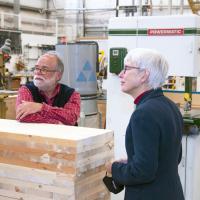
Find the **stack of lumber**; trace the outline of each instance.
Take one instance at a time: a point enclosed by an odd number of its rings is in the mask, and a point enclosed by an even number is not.
[[[105,172],[105,163],[113,159],[113,133],[111,130],[66,126],[62,125],[20,123],[14,120],[8,120],[0,119],[0,200],[10,200],[14,199],[25,200],[99,200],[105,200],[110,199],[110,195],[102,182]]]

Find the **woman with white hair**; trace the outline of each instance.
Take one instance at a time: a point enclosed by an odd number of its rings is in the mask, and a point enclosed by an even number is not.
[[[150,49],[143,49],[137,48],[130,51],[124,59],[124,69],[119,75],[121,83],[121,90],[133,97],[136,108],[131,117],[127,127],[125,140],[127,155],[127,159],[118,160],[108,164],[107,167],[107,172],[111,173],[113,180],[116,185],[125,185],[125,200],[184,200],[182,188],[178,172],[178,165],[181,159],[181,142],[183,131],[183,121],[182,116],[178,108],[173,102],[163,95],[161,87],[166,78],[168,70],[168,64],[165,58],[157,51]]]

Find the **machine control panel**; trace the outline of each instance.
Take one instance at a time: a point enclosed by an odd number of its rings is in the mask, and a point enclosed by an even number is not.
[[[119,47],[121,48],[111,48],[110,51],[110,73],[112,73],[119,74],[123,68],[124,66],[124,59],[127,53],[127,49],[125,48]]]

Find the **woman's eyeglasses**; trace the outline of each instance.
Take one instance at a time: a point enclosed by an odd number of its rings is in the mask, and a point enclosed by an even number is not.
[[[123,71],[125,75],[126,71],[133,69],[139,69],[141,68],[137,67],[125,65]]]

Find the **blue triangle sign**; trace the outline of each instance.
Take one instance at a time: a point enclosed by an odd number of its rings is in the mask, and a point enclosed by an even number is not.
[[[87,80],[85,76],[81,71],[76,81],[79,82],[86,82]]]
[[[83,70],[86,71],[90,71],[91,69],[91,65],[88,60],[87,62],[86,60],[86,62],[83,67]]]
[[[93,71],[90,75],[89,79],[87,80],[92,82],[96,81],[96,75]]]

